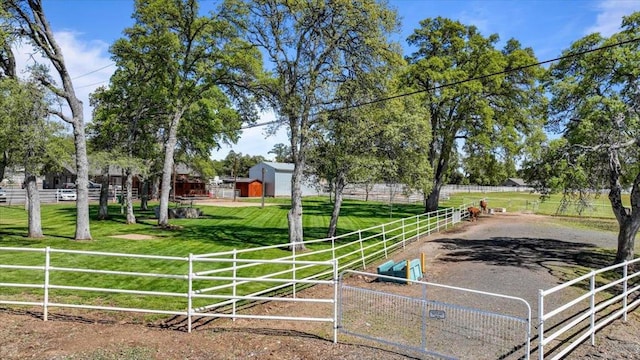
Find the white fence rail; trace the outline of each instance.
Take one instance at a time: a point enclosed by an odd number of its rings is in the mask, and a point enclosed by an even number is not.
[[[640,271],[629,274],[629,265],[640,264],[640,258],[594,271],[547,290],[539,290],[539,359],[561,359],[588,338],[592,339],[590,344],[595,345],[595,333],[604,326],[621,317],[626,321],[628,312],[640,305]],[[562,296],[562,290],[573,289],[577,287],[588,288],[589,290],[558,307],[549,311],[545,311],[545,302],[551,295]],[[548,358],[545,352],[547,346],[552,347]]]
[[[26,204],[26,190],[18,188],[6,188],[6,197],[1,204],[14,205]],[[61,199],[58,195],[58,189],[43,189],[38,190],[41,203],[73,203],[73,201],[66,201]],[[116,202],[120,196],[126,196],[124,190],[120,189],[116,189],[114,190],[110,190],[108,197],[109,201]],[[100,189],[89,189],[89,201],[99,201],[100,197]],[[138,188],[132,188],[133,198],[138,198]]]
[[[26,248],[0,247],[0,255],[21,252],[41,253],[42,257],[29,258],[29,264],[17,263],[12,259],[25,257],[2,256],[7,263],[0,263],[0,288],[14,291],[1,291],[0,304],[42,306],[45,321],[50,307],[91,309],[179,315],[188,317],[188,330],[191,331],[191,317],[195,316],[317,321],[335,322],[336,295],[325,299],[301,299],[296,296],[297,288],[315,285],[335,285],[340,270],[365,268],[370,262],[386,257],[395,250],[420,237],[452,226],[466,217],[466,210],[462,209],[447,209],[403,219],[334,237],[302,242],[309,251],[301,252],[293,251],[282,257],[264,260],[265,250],[288,248],[287,244],[179,257],[114,253],[43,248]],[[332,318],[321,318],[238,314],[237,306],[240,302],[267,301],[282,301],[316,302],[334,307]],[[128,301],[141,306],[131,307],[117,306],[116,294],[136,297],[135,301]],[[108,263],[92,261],[95,256],[115,258]],[[182,300],[169,302],[156,299],[167,297]],[[28,271],[29,273],[11,277],[11,272]],[[24,295],[20,289],[31,289],[36,293]],[[73,291],[73,303],[68,299]],[[159,307],[152,307],[148,304],[163,305]],[[157,269],[154,273],[147,269]]]
[[[243,277],[236,275],[240,263],[272,264],[325,267],[337,278],[337,261],[316,262],[312,261],[260,260],[233,260],[230,266],[218,270],[231,274],[224,276],[213,276],[193,271],[195,262],[230,265],[228,259],[198,259],[192,255],[185,257],[158,256],[55,249],[48,247],[39,249],[0,247],[1,253],[34,252],[42,254],[42,264],[32,265],[0,264],[2,271],[16,271],[29,272],[30,283],[0,282],[0,288],[38,289],[38,295],[20,299],[21,293],[16,300],[5,290],[5,298],[0,298],[0,304],[39,306],[43,308],[43,319],[47,321],[49,309],[53,307],[132,312],[185,316],[188,320],[188,332],[192,329],[192,316],[272,319],[280,320],[322,321],[335,323],[335,316],[327,318],[315,318],[290,316],[246,315],[237,314],[236,303],[240,301],[290,301],[324,303],[335,307],[335,295],[324,299],[294,299],[283,296],[259,296],[269,293],[269,289],[249,293],[241,286],[249,282],[298,283],[310,285],[328,284],[335,286],[333,280],[314,280],[312,276],[295,280],[275,277],[282,274],[273,273],[255,277]],[[95,256],[113,257],[116,264],[127,263],[127,268],[137,268],[131,261],[141,260],[140,267],[148,267],[150,261],[160,262],[164,264],[177,263],[178,267],[166,266],[162,268],[181,269],[185,271],[165,272],[154,272],[114,270],[117,266],[106,268],[89,267],[92,262],[86,258]],[[152,299],[162,297],[175,298],[179,301],[159,302],[167,307],[128,307],[99,304],[98,298],[105,301],[104,294],[117,294],[136,297],[139,304],[149,304]],[[156,279],[164,280],[167,288],[167,281],[178,282],[172,288],[176,290],[152,291]],[[201,306],[197,308],[194,299],[212,299],[225,300],[217,303],[215,307]],[[233,305],[231,314],[217,311],[206,311],[211,308],[222,308],[229,303]],[[196,284],[201,284],[213,281],[224,284],[206,289],[196,288]],[[100,277],[103,283],[113,283],[112,287],[99,287],[93,286],[96,277]],[[74,292],[74,303],[57,301],[67,299],[68,292]],[[68,263],[88,264],[84,266],[66,267]],[[76,299],[87,299],[86,302]],[[65,272],[72,276],[64,276]]]
[[[375,201],[386,203],[424,204],[424,195],[422,192],[409,190],[403,184],[377,184],[365,186],[364,184],[354,184],[346,187],[343,194],[343,198],[348,199]],[[536,190],[532,187],[496,186],[466,185],[443,185],[440,191],[440,199],[447,200],[451,194],[458,193],[470,193],[477,197],[479,193],[521,192],[532,192]]]
[[[292,251],[281,257],[264,259],[265,250],[289,248],[286,244],[178,257],[39,248],[0,247],[0,304],[42,306],[45,321],[50,307],[166,314],[186,317],[191,332],[193,316],[313,321],[334,323],[334,341],[337,335],[337,275],[345,270],[364,269],[372,262],[385,258],[392,252],[419,238],[450,227],[467,217],[466,205],[407,218],[329,238],[305,241],[306,252]],[[617,318],[624,316],[640,304],[640,271],[629,274],[629,266],[640,263],[639,259],[592,272],[549,290],[539,291],[539,359],[545,358],[545,349],[553,345],[553,359],[561,358],[590,336],[593,342],[595,332]],[[257,301],[283,301],[306,302],[332,307],[331,316],[325,317],[261,314],[240,314],[237,306]],[[544,312],[549,298],[571,287],[582,285],[588,292],[551,311]],[[301,298],[295,295],[298,289],[315,285],[334,286],[334,295],[321,299]],[[128,296],[128,307],[118,305],[118,296]],[[27,258],[10,254],[30,251],[37,255]],[[108,262],[96,262],[94,257],[110,257],[115,260]],[[576,329],[586,324],[587,331],[580,333]],[[619,272],[621,276],[613,280],[606,280]],[[559,349],[558,341],[567,347]],[[178,301],[166,301],[167,296]],[[573,307],[574,313],[566,315]],[[574,311],[582,305],[582,311]]]
[[[528,302],[522,298],[416,280],[402,279],[402,281],[421,288],[422,295],[394,294],[392,288],[379,291],[345,284],[342,278],[346,275],[358,275],[370,278],[370,273],[347,270],[341,276],[339,288],[338,329],[342,333],[399,347],[411,352],[416,352],[422,355],[451,359],[465,358],[482,359],[530,359],[531,308]],[[397,278],[375,274],[377,279],[384,278],[392,281]],[[497,302],[509,311],[498,308],[489,307]]]

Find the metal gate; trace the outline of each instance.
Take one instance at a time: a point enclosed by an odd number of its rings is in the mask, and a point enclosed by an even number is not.
[[[530,335],[531,309],[525,299],[426,282],[408,280],[409,285],[378,281],[396,279],[384,276],[355,271],[345,271],[340,277],[337,324],[339,332],[403,350],[408,355],[415,355],[425,358],[468,359],[528,359],[530,350]],[[376,280],[365,287],[346,285],[345,275],[355,275],[361,278],[375,276]]]

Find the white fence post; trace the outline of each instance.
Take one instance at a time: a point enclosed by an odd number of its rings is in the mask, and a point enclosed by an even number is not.
[[[188,332],[191,333],[192,329],[192,316],[193,308],[192,304],[193,286],[193,255],[194,254],[190,253],[188,259],[188,313],[187,318],[188,316]]]
[[[363,269],[366,269],[366,264],[364,252],[362,236],[361,230],[358,230],[359,242],[360,243],[361,257],[362,261]]]
[[[385,259],[389,258],[388,257],[388,254],[386,242],[386,235],[385,226],[383,223],[382,228],[383,244]]]
[[[445,219],[444,222],[445,230],[449,229],[448,228],[449,222],[449,209],[445,209],[444,211],[444,215]]]
[[[419,239],[421,234],[420,231],[420,219],[421,215],[417,215],[416,218],[416,236],[419,241]]]
[[[50,248],[48,245],[45,250],[45,254],[44,285],[43,313],[43,320],[46,321],[48,320],[48,308],[49,296],[50,274]]]
[[[627,323],[628,301],[628,261],[626,260],[624,261],[623,272],[623,292],[624,296],[623,301],[623,321]]]
[[[237,292],[237,249],[234,248],[232,253],[233,257],[232,270],[233,280],[232,294],[234,298],[234,300],[232,306],[232,312],[234,316],[232,320],[235,322],[236,320],[236,310],[237,298],[236,300]]]
[[[292,261],[293,259],[292,266],[292,278],[293,278],[292,289],[293,291],[292,296],[295,300],[296,296],[296,263],[295,265],[296,257],[296,248],[295,243],[292,247]]]
[[[402,231],[402,243],[403,249],[405,248],[406,244],[406,237],[405,232],[406,234],[405,227],[405,220],[403,217],[401,221]]]
[[[431,233],[432,226],[431,225],[431,212],[428,212],[427,215],[427,225],[428,229],[427,231],[427,235],[430,235]]]
[[[539,290],[538,311],[538,317],[539,321],[538,330],[538,360],[544,360],[544,323],[543,319],[544,313],[544,294],[542,289]]]
[[[331,238],[332,254],[332,259],[336,259],[336,255],[335,242],[335,236],[332,236]]]
[[[334,288],[333,301],[334,299],[333,309],[334,315],[333,319],[334,327],[334,343],[338,343],[338,300],[339,302],[338,295],[339,278],[338,267],[338,260],[334,258],[333,261],[333,270]]]
[[[595,279],[596,275],[593,271],[590,280],[590,322],[591,342],[591,346],[595,345],[595,289]]]

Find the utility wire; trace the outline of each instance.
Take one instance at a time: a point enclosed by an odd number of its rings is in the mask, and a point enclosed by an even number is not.
[[[321,112],[315,115],[318,115],[324,112],[332,112],[357,108],[364,106],[392,100],[440,89],[457,85],[473,81],[486,79],[492,77],[546,64],[570,58],[584,55],[590,53],[600,51],[619,46],[640,41],[640,38],[634,38],[632,39],[579,52],[569,54],[551,59],[504,70],[476,77],[439,85],[430,88],[404,93],[360,103],[353,105],[345,106]],[[268,121],[270,122],[259,123],[243,127],[240,129],[246,129],[264,126],[278,123],[278,121]]]
[[[105,80],[94,83],[77,87],[74,89],[80,89],[89,87],[97,85],[108,82],[110,80]]]
[[[351,105],[329,110],[327,111],[335,111],[346,110],[382,102],[426,92],[436,90],[469,82],[488,78],[517,71],[550,63],[599,51],[635,42],[640,41],[640,37],[632,39],[583,51],[569,54],[552,59],[500,71],[476,77],[439,85],[429,88],[378,99],[353,105]]]
[[[73,80],[78,79],[89,75],[105,69],[115,65],[115,63],[110,63],[112,64],[109,64],[99,68],[86,73],[75,77],[70,80]]]

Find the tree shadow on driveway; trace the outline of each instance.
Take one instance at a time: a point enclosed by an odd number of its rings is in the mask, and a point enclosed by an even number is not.
[[[438,257],[441,262],[475,262],[498,266],[510,266],[521,267],[533,270],[540,267],[552,271],[551,265],[570,266],[578,266],[597,269],[612,265],[614,258],[613,254],[605,252],[593,244],[577,242],[561,241],[554,239],[519,237],[494,237],[487,239],[473,240],[458,238],[434,239],[433,243],[438,243],[445,252]]]

